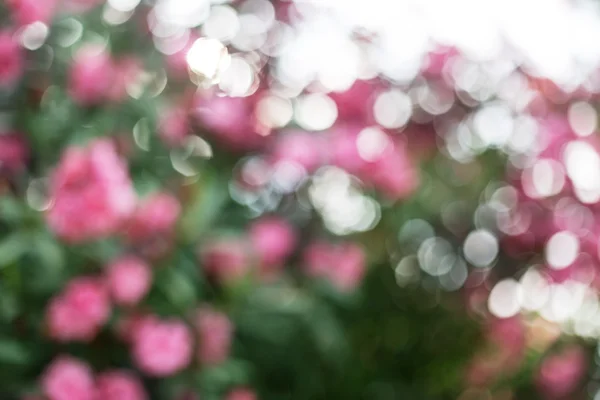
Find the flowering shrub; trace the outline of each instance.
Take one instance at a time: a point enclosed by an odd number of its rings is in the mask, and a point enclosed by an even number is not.
[[[396,32],[340,22],[316,2],[249,0],[240,1],[6,0],[0,10],[0,399],[86,400],[427,399],[582,399],[597,396],[591,343],[600,335],[598,204],[600,200],[600,144],[596,133],[599,66],[576,62],[581,79],[546,79],[513,47],[485,56],[435,39],[414,39],[413,53],[402,59]]]

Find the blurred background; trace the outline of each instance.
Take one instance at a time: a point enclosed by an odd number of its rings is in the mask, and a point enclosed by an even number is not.
[[[600,2],[589,0],[1,0],[0,5],[0,400],[318,400],[322,399],[409,400],[600,400],[600,139],[597,128],[600,93]]]

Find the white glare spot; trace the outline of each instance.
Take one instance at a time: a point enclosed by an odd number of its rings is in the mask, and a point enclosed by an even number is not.
[[[309,188],[309,195],[311,202],[320,213],[327,228],[332,232],[339,235],[344,235],[356,232],[363,232],[372,229],[379,221],[381,215],[379,203],[369,197],[364,195],[360,189],[343,170],[332,167],[321,169],[313,179],[313,183]]]
[[[218,79],[220,73],[228,67],[231,60],[226,47],[219,41],[215,39],[200,38],[194,42],[186,57],[187,62],[192,72],[201,77],[211,80]]]
[[[293,116],[293,108],[290,100],[272,95],[268,96],[264,97],[258,102],[256,109],[256,116],[261,123],[267,127],[278,128],[286,126],[291,120]]]
[[[390,90],[379,95],[376,100],[374,106],[374,116],[376,121],[382,126],[386,128],[398,128],[404,126],[408,121],[412,113],[412,103],[409,96],[399,90]]]
[[[108,0],[108,4],[113,8],[116,10],[123,12],[128,12],[134,10],[140,2],[140,0]]]
[[[594,108],[588,102],[578,102],[570,105],[568,112],[568,120],[574,132],[579,136],[588,136],[594,132],[597,126],[597,114]]]
[[[21,41],[24,47],[30,50],[35,50],[41,47],[44,43],[48,35],[49,31],[48,27],[43,23],[38,21],[26,26],[22,31],[21,36]]]
[[[585,198],[594,199],[600,195],[600,157],[594,148],[588,143],[581,141],[573,141],[567,145],[564,154],[564,160],[566,169],[569,177],[576,188],[586,195]],[[583,202],[585,199],[580,198]]]
[[[519,311],[521,306],[522,292],[520,284],[513,279],[506,279],[497,283],[492,290],[488,299],[488,307],[491,313],[497,317],[502,318],[508,318],[516,315]]]
[[[514,122],[510,110],[507,106],[496,104],[491,104],[482,108],[476,112],[473,121],[474,126],[479,138],[483,141],[486,146],[502,146],[506,144],[510,138],[513,131]]]
[[[302,128],[315,131],[327,129],[327,128],[331,127],[336,120],[338,115],[337,107],[334,101],[329,97],[323,94],[316,93],[303,96],[297,100],[295,112],[295,118],[297,122]]]
[[[210,2],[206,0],[158,0],[153,12],[161,24],[191,28],[199,25],[206,20],[210,12]]]
[[[467,237],[465,241],[463,250],[466,258],[472,265],[479,267],[485,267],[490,265],[497,256],[499,249],[498,241],[494,235],[488,231],[483,229],[471,232]]]
[[[545,253],[546,259],[550,267],[554,269],[562,269],[573,263],[579,252],[579,240],[573,233],[566,231],[555,233],[548,241],[545,248]]]
[[[450,243],[444,239],[439,237],[434,237],[425,240],[419,248],[417,254],[420,266],[424,271],[433,276],[439,276],[448,273],[456,262],[457,258]]]
[[[205,36],[225,42],[229,41],[236,35],[240,28],[240,25],[237,13],[234,9],[228,6],[214,6],[212,9],[209,17],[202,27]]]
[[[525,273],[521,279],[521,283],[523,296],[522,303],[523,308],[532,311],[540,310],[547,302],[550,294],[550,289],[546,278],[539,273],[536,269],[530,269]]]
[[[554,196],[559,193],[562,189],[565,183],[565,176],[562,165],[555,160],[547,159],[541,159],[536,162],[530,170],[523,171],[525,181],[529,179],[532,181],[530,182],[524,182],[524,189],[527,195],[534,198]]]
[[[375,127],[370,127],[362,130],[357,137],[356,143],[359,155],[366,161],[376,161],[390,144],[390,140],[386,134],[381,130]]]
[[[241,97],[249,95],[253,88],[255,81],[255,73],[254,69],[247,61],[240,57],[232,57],[229,67],[224,70],[220,76],[219,88],[232,97]]]

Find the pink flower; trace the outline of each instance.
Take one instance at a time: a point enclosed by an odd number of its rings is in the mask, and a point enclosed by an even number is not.
[[[117,154],[114,145],[107,139],[99,139],[92,142],[85,148],[72,147],[66,150],[53,176],[50,193],[54,202],[47,214],[47,220],[50,227],[59,237],[71,242],[80,242],[105,237],[115,232],[132,212],[135,206],[136,198],[126,166]]]
[[[173,147],[179,146],[183,144],[185,139],[189,134],[191,129],[187,111],[181,108],[174,107],[166,110],[159,116],[158,129],[158,133],[160,137],[168,146]]]
[[[315,277],[323,277],[327,279],[339,289],[345,291],[353,290],[362,280],[365,272],[365,255],[362,249],[358,245],[350,243],[338,244],[331,244],[323,242],[315,242],[307,247],[304,252],[304,264],[308,275]]]
[[[7,0],[7,5],[16,23],[22,26],[30,24],[39,21],[49,25],[55,13],[57,4],[57,0],[46,0],[42,1],[38,0]]]
[[[11,133],[0,134],[0,170],[5,170],[9,172],[15,172],[24,167],[27,160],[29,151],[26,143],[22,134],[18,133]]]
[[[227,397],[226,395],[226,400],[257,400],[257,398],[256,394],[252,390],[245,388],[237,388],[228,393]]]
[[[181,211],[181,207],[179,202],[175,197],[168,193],[156,193],[143,200],[134,213],[129,224],[127,231],[128,238],[133,242],[137,242],[147,240],[150,236],[154,236],[158,234],[167,235],[171,235],[175,227]]]
[[[585,374],[587,361],[585,354],[580,347],[572,347],[566,349],[559,353],[546,357],[543,361],[537,377],[537,384],[539,391],[549,399],[554,399],[563,398],[573,392],[581,381]]]
[[[233,325],[227,315],[212,309],[208,307],[204,307],[198,311],[196,319],[196,325],[200,335],[200,340],[198,350],[198,356],[199,360],[202,364],[209,365],[219,364],[228,358],[230,351],[233,332]]]
[[[24,63],[22,50],[12,33],[6,31],[2,32],[0,30],[0,86],[11,85],[15,84],[22,74],[24,69]]]
[[[267,217],[254,222],[249,229],[250,240],[255,251],[263,267],[267,267],[281,264],[293,251],[297,240],[296,235],[290,224],[286,221],[282,219],[274,217]]]
[[[114,87],[116,70],[113,63],[109,55],[105,49],[92,46],[87,46],[80,49],[76,54],[72,65],[69,72],[69,80],[68,84],[69,92],[74,101],[83,106],[90,106],[102,103],[109,99],[110,94]]]
[[[112,296],[116,303],[124,305],[135,305],[145,296],[150,288],[152,280],[152,273],[150,268],[147,263],[136,257],[130,256],[126,256],[112,262],[108,267],[107,275],[108,283]]]
[[[166,193],[156,193],[143,200],[134,213],[127,226],[124,233],[128,241],[132,244],[146,257],[152,259],[159,258],[168,252],[173,246],[175,227],[181,211],[181,207],[179,202],[173,195]]]
[[[204,245],[200,252],[200,259],[203,267],[207,274],[221,282],[227,282],[241,278],[248,273],[250,266],[250,260],[246,243],[239,239],[234,239],[220,238],[212,241]]]
[[[98,331],[109,318],[110,308],[108,293],[102,281],[96,278],[83,277],[73,279],[61,293],[51,301],[46,314],[46,319],[50,336],[59,341],[88,341],[94,338]]]
[[[137,366],[148,375],[159,377],[163,377],[172,375],[182,370],[188,366],[192,359],[193,341],[190,331],[184,323],[178,320],[160,320],[156,318],[145,318],[140,324],[135,334],[132,351],[133,358]]]
[[[376,188],[380,190],[386,197],[392,200],[396,200],[406,198],[416,190],[419,184],[419,178],[416,170],[409,159],[405,146],[399,143],[391,143],[376,160],[367,164],[365,170],[361,173],[361,178],[368,181],[370,180]]]
[[[317,134],[299,131],[285,134],[280,137],[275,144],[271,159],[274,164],[282,162],[294,163],[304,168],[306,172],[310,173],[317,169],[324,161],[325,157],[325,144],[323,139]]]
[[[94,400],[94,384],[92,372],[88,366],[79,360],[66,356],[62,356],[55,359],[47,369],[42,377],[41,383],[43,391],[48,400]]]
[[[97,391],[96,393],[97,399],[108,400],[145,400],[147,397],[144,388],[138,378],[126,371],[109,371],[101,374],[96,378]]]
[[[251,103],[251,99],[247,97],[231,97],[206,94],[196,96],[195,109],[195,115],[204,127],[209,130],[216,140],[229,149],[239,151],[252,150],[261,146],[265,142],[265,137],[261,136],[255,128],[254,123],[253,107]]]

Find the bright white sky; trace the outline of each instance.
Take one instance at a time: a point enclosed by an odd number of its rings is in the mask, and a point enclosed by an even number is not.
[[[313,72],[330,75],[344,66],[345,73],[349,75],[358,62],[355,52],[345,39],[348,29],[358,26],[377,32],[383,40],[382,49],[375,55],[376,63],[382,72],[401,81],[410,77],[418,59],[426,52],[431,40],[454,45],[466,52],[471,58],[484,60],[497,58],[501,54],[501,58],[507,59],[507,48],[514,48],[537,73],[557,81],[572,84],[583,79],[600,65],[600,12],[596,1],[544,0],[305,0],[295,0],[299,4],[308,3],[318,7],[321,11],[308,13],[309,17],[303,24],[302,34],[291,46],[291,59],[283,61],[292,74],[299,73],[309,75]],[[314,71],[300,70],[313,62]],[[331,13],[323,13],[322,9],[329,9]]]

